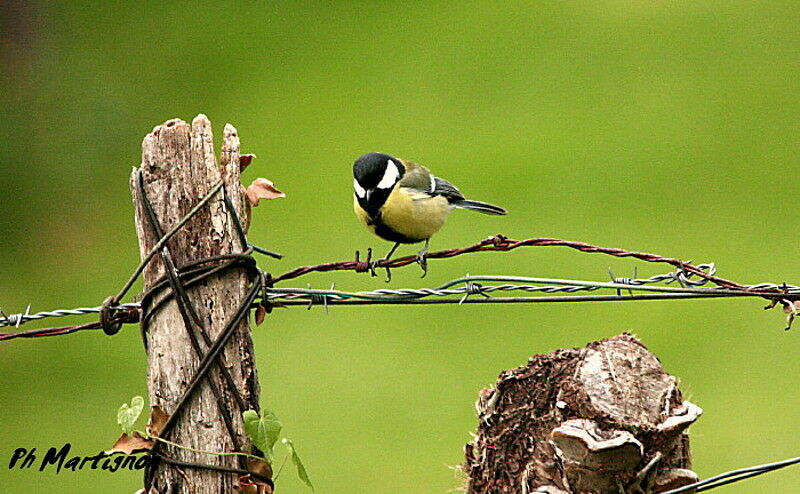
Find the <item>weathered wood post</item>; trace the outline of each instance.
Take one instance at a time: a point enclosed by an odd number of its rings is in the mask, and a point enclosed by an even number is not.
[[[239,140],[235,127],[225,126],[220,161],[216,159],[210,121],[203,115],[198,115],[190,125],[176,118],[158,126],[143,139],[141,168],[133,170],[131,184],[136,212],[136,226],[142,258],[152,249],[160,236],[145,208],[138,192],[138,172],[142,174],[142,189],[151,203],[162,232],[169,230],[222,179],[240,218],[244,218],[239,162]],[[223,270],[186,290],[197,320],[187,322],[186,313],[182,314],[174,298],[154,311],[147,327],[149,401],[170,415],[196,371],[201,358],[208,350],[209,344],[199,333],[198,325],[204,327],[212,342],[244,301],[248,286],[248,277],[242,268]],[[249,452],[250,443],[243,431],[241,405],[258,411],[259,391],[250,329],[246,316],[224,347],[223,357],[217,361],[179,415],[168,439],[183,446],[206,451],[231,452],[241,448]],[[170,252],[163,251],[144,271],[144,289],[148,289],[165,276],[170,261],[179,269],[199,259],[243,250],[220,192],[187,223],[166,245]],[[154,468],[149,493],[232,493],[237,483],[236,474],[166,464],[162,461]],[[241,468],[240,458],[199,454],[168,446],[159,445],[160,451],[171,458],[182,461]],[[238,404],[230,384],[236,388],[245,403]],[[226,407],[228,411],[227,425],[223,412]],[[195,336],[193,342],[187,327]]]
[[[475,440],[466,446],[465,471],[468,477],[467,494],[520,494],[539,493],[562,494],[646,494],[662,492],[695,482],[698,476],[691,471],[688,435],[685,431],[702,413],[701,409],[682,398],[675,379],[664,371],[658,359],[634,336],[623,334],[613,338],[592,343],[585,348],[563,349],[544,355],[533,355],[527,365],[501,373],[494,388],[483,389],[477,405],[480,420]]]

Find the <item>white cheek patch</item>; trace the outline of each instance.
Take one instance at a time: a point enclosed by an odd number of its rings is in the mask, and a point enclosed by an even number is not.
[[[436,187],[436,185],[435,178],[433,174],[430,174],[430,188],[431,186],[430,192],[431,194],[435,191]]]
[[[377,185],[378,188],[383,189],[387,189],[392,187],[396,182],[399,176],[399,171],[396,164],[392,160],[388,160],[388,163],[384,174],[381,180]]]
[[[366,190],[360,185],[358,181],[354,178],[353,184],[354,186],[354,190],[356,194],[359,198],[364,198],[366,194]]]

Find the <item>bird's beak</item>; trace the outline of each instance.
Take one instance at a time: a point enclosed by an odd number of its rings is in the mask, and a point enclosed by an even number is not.
[[[365,195],[365,202],[368,203],[370,202],[370,199],[374,191],[374,189],[367,189]]]

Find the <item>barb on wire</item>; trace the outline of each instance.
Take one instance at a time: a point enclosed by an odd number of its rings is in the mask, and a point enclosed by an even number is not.
[[[316,304],[322,304],[326,309],[330,305],[406,304],[524,303],[655,300],[733,297],[770,297],[777,303],[776,291],[780,291],[782,297],[800,297],[800,287],[791,285],[766,283],[744,286],[744,290],[735,290],[718,287],[714,288],[702,288],[709,281],[704,279],[691,279],[692,274],[682,278],[686,287],[652,286],[659,283],[668,284],[682,276],[678,270],[645,278],[616,278],[611,282],[605,282],[512,276],[468,276],[450,281],[435,288],[406,288],[351,292],[335,290],[335,283],[327,290],[317,290],[309,288],[293,288],[265,287],[261,296],[269,303],[284,305],[305,305],[309,308]],[[101,312],[102,307],[85,308],[0,316],[0,326],[18,326],[26,322],[45,318],[97,313]],[[0,340],[21,337],[47,336],[70,333],[75,331],[64,331],[66,327],[41,329],[18,333],[0,333]],[[140,303],[129,303],[111,307],[121,315],[119,322],[138,322],[138,315],[132,316],[140,307]],[[571,294],[583,291],[592,292],[604,289],[617,290],[617,295],[551,296],[558,293]],[[543,296],[496,297],[493,293],[516,291],[547,294]],[[187,281],[187,287],[215,271],[204,268],[196,268],[204,273]],[[713,272],[713,264],[699,264],[699,268]],[[97,329],[91,325],[83,325],[77,329]],[[185,275],[194,275],[196,270],[190,269]],[[633,294],[638,291],[653,292],[648,294]],[[469,298],[473,295],[482,295],[481,299]],[[500,283],[490,285],[485,282]]]
[[[460,305],[467,301],[470,295],[480,295],[486,298],[493,298],[487,292],[481,284],[470,280],[465,282],[463,289],[464,290],[464,294],[459,300],[458,304]],[[468,273],[466,279],[470,278]],[[496,287],[488,287],[491,288],[498,288]],[[492,289],[487,291],[493,291]]]
[[[612,282],[604,282],[509,276],[469,276],[448,282],[436,288],[407,289],[384,289],[371,291],[349,292],[335,290],[335,284],[328,290],[320,290],[274,287],[276,282],[289,280],[313,272],[344,270],[364,271],[369,269],[369,262],[357,260],[300,267],[269,280],[265,279],[262,296],[268,305],[305,305],[309,308],[315,304],[331,305],[404,304],[522,303],[649,300],[749,296],[763,297],[771,301],[769,308],[781,303],[788,314],[787,319],[789,325],[795,314],[793,301],[800,299],[800,287],[785,284],[763,283],[752,285],[742,285],[716,276],[716,266],[712,263],[693,265],[689,262],[643,253],[594,246],[586,243],[544,238],[536,238],[519,241],[498,235],[464,248],[428,253],[430,258],[446,258],[470,252],[485,251],[507,251],[523,246],[565,246],[585,252],[599,252],[621,257],[632,257],[650,262],[664,262],[677,267],[671,272],[639,279],[635,270],[633,278],[617,277],[609,270]],[[29,321],[46,318],[103,312],[103,307],[82,308],[32,313],[28,310],[24,313],[7,315],[0,309],[0,326],[19,326]],[[72,327],[48,328],[16,333],[0,333],[0,341],[6,339],[66,334],[84,329],[96,329],[92,324]],[[138,322],[138,315],[134,318],[131,312],[141,308],[139,303],[109,305],[108,309],[119,323]],[[617,295],[551,296],[556,293],[572,294],[581,291],[595,291],[602,289],[613,289]],[[496,297],[491,293],[512,291],[539,292],[549,296]],[[387,261],[386,267],[398,267],[416,263],[416,255]],[[669,284],[676,281],[681,287],[649,286],[659,283]],[[200,204],[211,198],[220,188],[214,187]],[[635,291],[661,292],[635,295]],[[702,287],[710,282],[716,284],[715,288]],[[501,282],[495,285],[484,285],[485,282]],[[151,254],[162,245],[163,237]],[[195,273],[191,270],[184,273],[188,277]],[[195,279],[188,279],[187,285],[193,284]],[[121,294],[131,285],[129,280]],[[136,269],[136,274],[141,273],[141,265]],[[174,228],[164,238],[174,233]],[[201,280],[207,274],[196,277]],[[200,273],[205,268],[196,268]],[[478,299],[471,295],[482,295]]]
[[[631,279],[623,283],[508,276],[469,276],[450,281],[436,288],[402,289],[380,289],[372,291],[350,292],[331,290],[321,290],[271,287],[267,289],[268,300],[280,300],[282,304],[292,300],[314,300],[314,297],[326,297],[329,303],[333,303],[355,299],[373,303],[389,303],[408,302],[433,297],[461,296],[461,299],[445,299],[435,303],[469,302],[463,296],[479,294],[487,297],[492,292],[505,291],[519,291],[548,293],[573,293],[581,291],[594,291],[605,289],[656,292],[661,292],[657,299],[686,298],[691,294],[693,298],[712,297],[775,297],[771,290],[779,286],[772,284],[759,284],[760,290],[747,289],[739,290],[716,288],[653,286],[651,285],[670,278],[670,275],[659,275],[648,279]],[[612,297],[603,296],[602,300],[630,300],[631,295],[620,295]],[[800,295],[800,287],[787,287],[789,295]],[[555,297],[538,297],[535,301],[563,301]],[[484,285],[477,282],[505,282],[498,285]],[[521,301],[534,300],[534,297],[518,297]],[[501,302],[506,299],[493,297],[492,301]],[[582,298],[572,297],[578,300],[587,300],[587,296]]]
[[[601,253],[618,257],[632,257],[646,262],[667,263],[685,272],[678,279],[688,279],[689,275],[694,275],[723,287],[733,289],[744,289],[743,285],[717,276],[711,272],[707,273],[700,267],[677,259],[641,252],[630,251],[622,249],[601,247],[587,243],[551,238],[531,238],[523,240],[515,240],[502,235],[495,235],[467,247],[442,250],[426,254],[425,259],[443,259],[474,252],[497,251],[508,251],[527,246],[562,246],[589,253]],[[274,283],[296,278],[312,272],[321,272],[347,270],[359,272],[368,272],[372,266],[370,262],[361,260],[357,252],[356,260],[326,263],[299,267],[273,278]],[[418,262],[418,256],[411,255],[384,261],[380,261],[372,267],[397,268]]]
[[[797,457],[781,461],[734,470],[724,473],[684,486],[661,493],[664,494],[679,494],[689,492],[702,492],[733,483],[749,478],[767,473],[793,465],[800,464],[800,457]]]
[[[26,331],[7,333],[0,333],[0,341],[3,341],[18,338],[31,338],[49,336],[59,336],[85,330],[93,330],[102,329],[102,324],[99,320],[86,324],[80,325],[59,327],[39,328]],[[140,314],[138,310],[126,310],[117,313],[110,322],[113,324],[134,323],[139,321]],[[99,306],[98,310],[92,312],[99,312]]]
[[[58,317],[100,313],[102,307],[82,307],[78,308],[39,312],[34,314],[29,313],[31,305],[29,304],[25,313],[14,314],[8,315],[0,308],[0,327],[9,326],[13,326],[18,327],[27,322],[52,317]],[[113,309],[120,311],[137,310],[141,307],[139,303],[133,303],[125,303],[114,306]]]

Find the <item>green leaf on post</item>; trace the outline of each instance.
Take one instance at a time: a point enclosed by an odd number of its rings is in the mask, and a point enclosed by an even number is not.
[[[314,491],[314,487],[309,477],[306,469],[302,461],[298,455],[296,450],[291,440],[285,438],[281,442],[289,449],[291,456],[292,460],[296,468],[298,477],[308,486]]]
[[[261,416],[254,410],[248,410],[243,413],[244,430],[247,434],[254,445],[263,452],[266,458],[271,462],[273,458],[273,448],[282,428],[282,424],[271,411],[265,410]]]
[[[140,396],[136,396],[131,399],[131,404],[123,403],[118,410],[117,421],[124,433],[130,435],[133,430],[134,425],[141,413],[144,407],[144,399]]]

